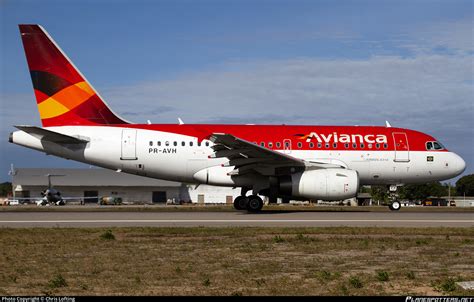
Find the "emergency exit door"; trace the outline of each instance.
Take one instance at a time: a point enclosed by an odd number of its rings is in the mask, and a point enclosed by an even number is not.
[[[398,162],[409,162],[409,146],[406,133],[402,132],[394,132],[393,135],[395,150],[395,161]]]
[[[136,142],[137,130],[133,129],[123,129],[122,132],[122,141],[121,156],[121,160],[137,160],[136,151]]]

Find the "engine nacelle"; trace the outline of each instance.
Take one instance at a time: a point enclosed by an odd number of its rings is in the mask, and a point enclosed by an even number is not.
[[[328,200],[342,200],[356,196],[359,186],[359,179],[358,174],[355,170],[339,169],[319,169],[317,170],[311,170],[292,174],[288,176],[281,177],[279,180],[279,193],[286,196],[290,196],[303,197],[311,199]]]

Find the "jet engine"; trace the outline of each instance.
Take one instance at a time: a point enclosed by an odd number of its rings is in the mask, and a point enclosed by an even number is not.
[[[355,170],[341,169],[319,169],[315,170],[311,170],[280,177],[279,182],[279,193],[286,196],[305,197],[305,198],[325,200],[342,200],[356,196],[359,186],[359,179],[358,174]]]

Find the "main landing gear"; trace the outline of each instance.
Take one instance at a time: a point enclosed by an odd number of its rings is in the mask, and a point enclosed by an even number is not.
[[[263,201],[258,195],[254,195],[248,196],[242,195],[235,198],[233,205],[234,203],[234,208],[238,210],[247,210],[250,212],[259,212],[263,207]]]
[[[235,209],[238,210],[245,210],[247,206],[249,199],[248,197],[244,196],[241,195],[241,196],[236,197],[233,203]]]

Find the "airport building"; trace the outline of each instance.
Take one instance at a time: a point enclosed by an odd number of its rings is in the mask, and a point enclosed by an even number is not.
[[[86,169],[77,169],[19,168],[13,170],[12,177],[13,188],[16,197],[32,198],[41,196],[41,192],[48,188],[48,174],[55,175],[62,175],[51,177],[52,186],[61,192],[63,197],[120,197],[124,203],[206,203],[212,204],[227,203],[232,203],[235,197],[240,196],[240,189],[203,185],[187,184],[143,177],[124,173],[120,173],[110,170],[94,168]],[[95,203],[97,199],[92,198],[84,201]]]
[[[235,188],[190,184],[155,179],[98,168],[80,169],[46,168],[18,168],[11,171],[13,188],[16,197],[31,198],[35,201],[48,186],[48,174],[59,175],[51,177],[52,186],[61,192],[63,197],[78,197],[76,203],[80,201],[80,197],[113,197],[120,198],[123,203],[168,204],[196,203],[203,204],[231,204],[235,198],[240,195],[240,188]],[[366,206],[374,204],[369,193],[359,193],[357,197],[346,200],[342,203],[354,206]],[[454,201],[457,207],[474,207],[474,197],[452,197],[440,197],[440,199]],[[83,200],[87,203],[98,203],[98,198],[91,198]],[[429,203],[424,205],[435,206],[452,205],[448,204]],[[318,201],[322,204],[331,204],[331,202]]]

